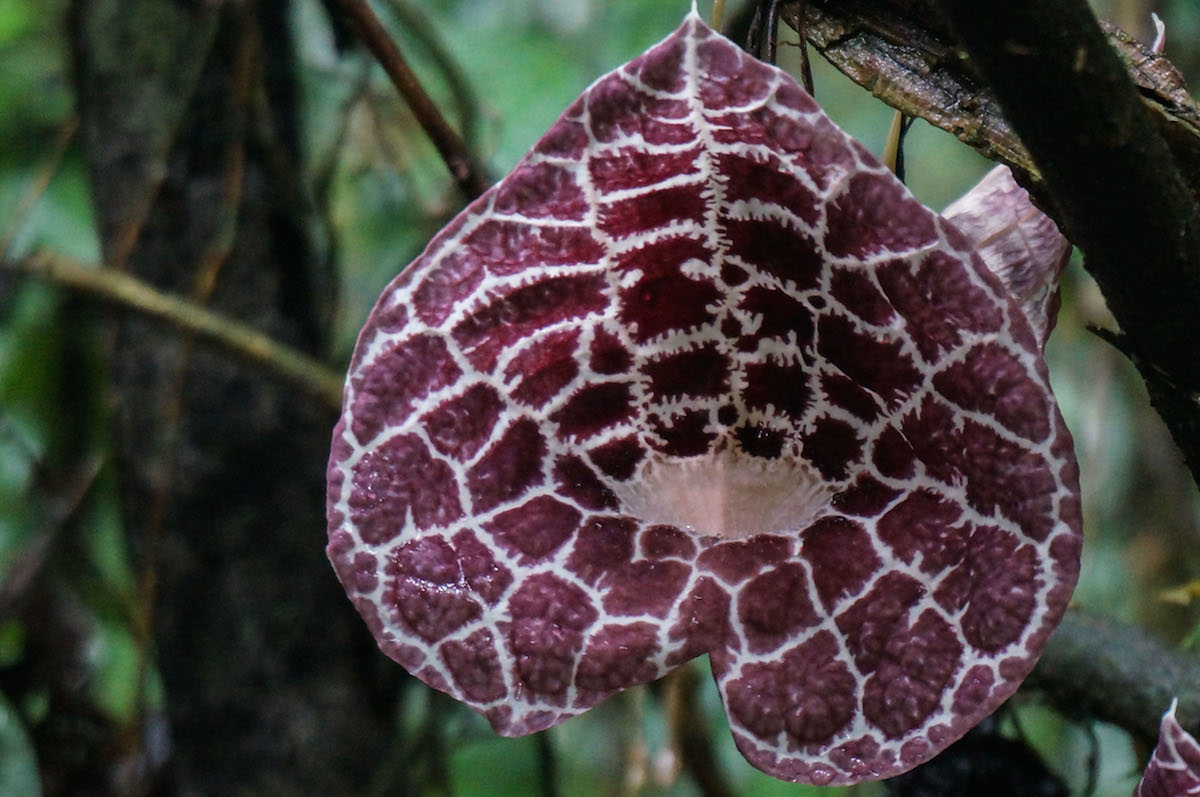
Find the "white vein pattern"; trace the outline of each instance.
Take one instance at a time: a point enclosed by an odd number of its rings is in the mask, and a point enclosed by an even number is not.
[[[850,783],[897,774],[933,756],[998,706],[1027,674],[1064,610],[1078,573],[1080,537],[1077,468],[1040,354],[1048,304],[1018,305],[954,226],[918,204],[882,165],[836,127],[789,76],[744,54],[691,14],[672,36],[587,89],[508,177],[465,210],[386,289],[359,338],[329,464],[329,554],[340,579],[385,651],[423,681],[471,705],[506,736],[540,731],[701,654],[709,655],[737,744],[752,764],[779,778],[821,784]]]

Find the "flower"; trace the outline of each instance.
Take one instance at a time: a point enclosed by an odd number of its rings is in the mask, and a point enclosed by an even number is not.
[[[506,178],[465,210],[386,288],[358,340],[328,469],[329,556],[344,586],[385,652],[423,681],[472,706],[505,736],[537,732],[707,653],[738,745],[751,764],[782,779],[830,785],[886,777],[926,761],[988,714],[1019,686],[1064,611],[1080,567],[1078,469],[1040,357],[1048,319],[1038,328],[957,227],[923,206],[859,144],[841,132],[789,76],[742,53],[691,13],[672,36],[587,88]]]

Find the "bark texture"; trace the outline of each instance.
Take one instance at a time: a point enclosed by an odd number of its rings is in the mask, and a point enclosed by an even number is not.
[[[146,716],[140,740],[142,772],[124,787],[182,794],[361,793],[391,736],[396,669],[386,668],[361,624],[348,622],[349,608],[323,554],[323,472],[333,418],[330,411],[229,358],[136,317],[115,315],[110,364],[117,419],[115,446],[126,526],[143,568],[144,645],[156,662],[165,689],[166,735],[160,718]],[[331,301],[329,263],[316,246],[301,175],[287,2],[220,3],[177,0],[76,0],[69,20],[81,118],[106,262],[170,291],[190,296],[308,353],[322,353]],[[168,761],[165,776],[152,771],[157,760]]]

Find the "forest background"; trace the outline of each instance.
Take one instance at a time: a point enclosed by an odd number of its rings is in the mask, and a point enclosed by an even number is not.
[[[0,794],[634,794],[879,795],[885,785],[820,790],[780,783],[752,769],[734,750],[713,685],[699,661],[672,687],[637,687],[572,722],[530,738],[502,740],[476,715],[418,683],[378,652],[324,559],[323,475],[335,410],[321,375],[301,362],[290,378],[215,345],[187,320],[147,320],[161,293],[125,294],[94,278],[99,263],[247,325],[335,370],[344,369],[357,332],[378,292],[465,203],[434,147],[332,0],[0,0]],[[1047,353],[1052,379],[1081,461],[1086,541],[1082,576],[1073,604],[1121,639],[1200,665],[1200,495],[1132,364],[1087,327],[1114,328],[1102,296],[1076,256],[1065,278],[1063,310]],[[584,87],[673,30],[687,9],[685,0],[385,0],[379,13],[433,98],[493,178],[503,175]],[[1037,674],[989,731],[1030,746],[1075,794],[1128,795],[1153,737],[1144,724],[1097,721],[1093,708],[1038,687]],[[925,204],[939,209],[971,186],[992,164],[956,139],[918,120],[906,141],[907,184]],[[1152,10],[1167,23],[1166,54],[1195,86],[1200,82],[1200,6],[1189,0],[1093,2],[1096,12],[1144,42],[1153,38]],[[814,55],[816,96],[837,123],[880,154],[893,112]],[[689,717],[712,768],[681,748],[680,716]],[[780,65],[798,71],[798,47],[780,47]],[[1154,718],[1167,706],[1138,706]]]

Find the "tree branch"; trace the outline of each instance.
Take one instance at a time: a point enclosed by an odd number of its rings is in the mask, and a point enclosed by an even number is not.
[[[62,256],[40,253],[19,261],[2,263],[1,268],[28,274],[160,320],[235,355],[286,383],[298,387],[336,411],[341,407],[344,378],[325,365],[290,347],[282,344],[244,323],[214,312],[197,303],[160,291],[139,279],[111,268],[85,266]]]
[[[475,199],[489,188],[489,182],[481,166],[467,148],[463,140],[450,126],[407,63],[396,44],[365,0],[340,0],[356,31],[386,72],[445,162],[453,178],[468,201]]]
[[[1193,193],[1200,190],[1200,114],[1170,64],[1119,33],[1103,33],[1083,0],[1026,0],[983,4],[961,0],[812,0],[789,7],[789,20],[842,71],[899,110],[951,131],[990,158],[1008,163],[1086,256],[1086,265],[1099,284],[1123,332],[1123,349],[1131,356],[1195,478],[1200,479],[1200,326],[1195,323],[1195,308],[1200,306],[1200,214]],[[969,64],[959,54],[963,48],[972,56]]]
[[[1151,746],[1158,735],[1160,719],[1174,697],[1179,697],[1178,717],[1183,726],[1194,732],[1200,730],[1200,657],[1172,649],[1140,629],[1078,610],[1071,610],[1053,634],[1037,666],[1021,688],[1039,690],[1062,714],[1080,719],[1096,719],[1116,724]]]

